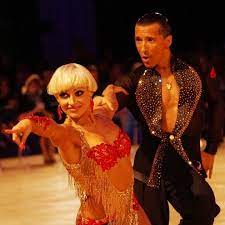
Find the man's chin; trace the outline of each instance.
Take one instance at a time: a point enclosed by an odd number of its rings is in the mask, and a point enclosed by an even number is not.
[[[143,62],[143,63],[145,67],[150,69],[154,67],[156,66],[149,62]]]

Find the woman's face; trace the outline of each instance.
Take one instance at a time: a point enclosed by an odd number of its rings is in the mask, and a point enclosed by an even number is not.
[[[88,91],[87,89],[81,88],[73,88],[66,91],[64,91],[56,95],[55,96],[62,109],[66,115],[73,119],[77,119],[81,117],[85,113],[89,110],[90,110],[90,103],[92,95],[92,92]]]

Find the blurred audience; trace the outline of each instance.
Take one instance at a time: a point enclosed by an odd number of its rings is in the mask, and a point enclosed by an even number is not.
[[[41,63],[41,66],[37,61],[36,69],[30,65],[25,63],[16,64],[13,68],[12,60],[8,57],[0,57],[0,129],[12,127],[17,121],[21,117],[26,113],[30,113],[46,115],[53,117],[58,122],[63,122],[58,118],[57,111],[57,103],[54,97],[48,95],[46,91],[47,85],[55,69],[47,63]],[[81,62],[86,65],[98,83],[99,88],[95,95],[101,95],[103,90],[109,83],[113,83],[120,77],[126,78],[126,74],[131,72],[141,64],[130,59],[122,60],[115,60],[110,49],[106,49],[102,58],[97,61],[90,52],[86,50],[82,43],[75,41],[73,48],[73,54],[70,61]],[[207,76],[210,82],[216,78],[218,81],[218,87],[222,94],[225,101],[225,52],[221,49],[214,49],[206,54],[205,51],[206,48],[200,48],[196,51],[186,51],[184,55],[186,60],[195,68],[202,77],[203,81]],[[115,115],[114,121],[124,129],[130,136],[133,144],[139,144],[142,137],[140,132],[139,125],[134,119],[131,113],[125,109]],[[55,163],[54,155],[55,149],[48,139],[39,139],[36,137],[32,137],[28,144],[26,154],[34,154],[42,152],[45,163]],[[17,155],[17,147],[8,136],[0,133],[0,157]],[[205,102],[205,119],[202,134],[203,139],[206,131],[211,128],[207,126],[208,110],[207,102]],[[8,148],[12,149],[10,155],[6,155],[11,151],[3,151]],[[39,74],[31,73],[31,71],[37,71]],[[224,127],[223,134],[225,129],[225,123]]]
[[[23,118],[23,116],[27,114],[42,115],[50,117],[52,117],[52,114],[46,110],[43,94],[42,80],[40,78],[38,74],[31,74],[26,80],[24,85],[22,86],[21,93],[20,115],[19,118]],[[40,149],[43,155],[45,164],[50,164],[55,163],[55,160],[54,155],[55,149],[52,145],[50,140],[46,138],[36,136],[34,134],[30,136],[30,140],[27,141],[28,145],[30,145],[30,149],[34,151],[34,147],[35,149],[37,145],[38,147],[37,141],[40,141]]]

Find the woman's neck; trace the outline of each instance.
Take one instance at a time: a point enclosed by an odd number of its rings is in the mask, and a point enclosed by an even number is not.
[[[89,129],[95,127],[96,123],[96,120],[93,113],[90,111],[88,111],[79,118],[74,119],[70,118],[72,122],[72,125],[77,126],[77,125],[85,129]]]

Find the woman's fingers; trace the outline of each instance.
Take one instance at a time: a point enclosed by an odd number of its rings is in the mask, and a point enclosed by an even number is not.
[[[6,129],[2,131],[5,133],[8,134],[14,134],[20,132],[18,130]]]
[[[104,96],[110,93],[111,92],[113,92],[113,85],[111,84],[107,86],[104,90],[102,94]]]
[[[21,150],[24,150],[26,141],[28,136],[29,136],[30,132],[29,131],[25,131],[22,136],[21,138],[21,142],[20,146],[19,146]]]
[[[113,104],[111,103],[112,102],[107,99],[105,99],[105,102],[108,106],[111,111],[114,111],[114,107],[115,108]]]
[[[14,133],[13,132],[12,139],[19,147],[21,143],[21,141],[20,136],[18,134]]]
[[[113,90],[114,88],[114,93],[121,93],[121,92],[125,94],[126,95],[130,94],[123,88],[119,86],[115,86],[114,84]]]
[[[19,148],[21,151],[24,150],[25,147],[25,143],[27,138],[29,134],[30,133],[26,131],[25,133],[24,131],[24,133],[19,130],[15,129],[14,130],[10,129],[6,129],[5,128],[4,133],[8,134],[12,134],[12,139],[19,147]]]
[[[126,95],[130,94],[123,88],[122,87],[110,84],[110,86],[109,84],[103,92],[103,96],[108,95],[119,93],[121,93],[121,92],[125,94]]]

